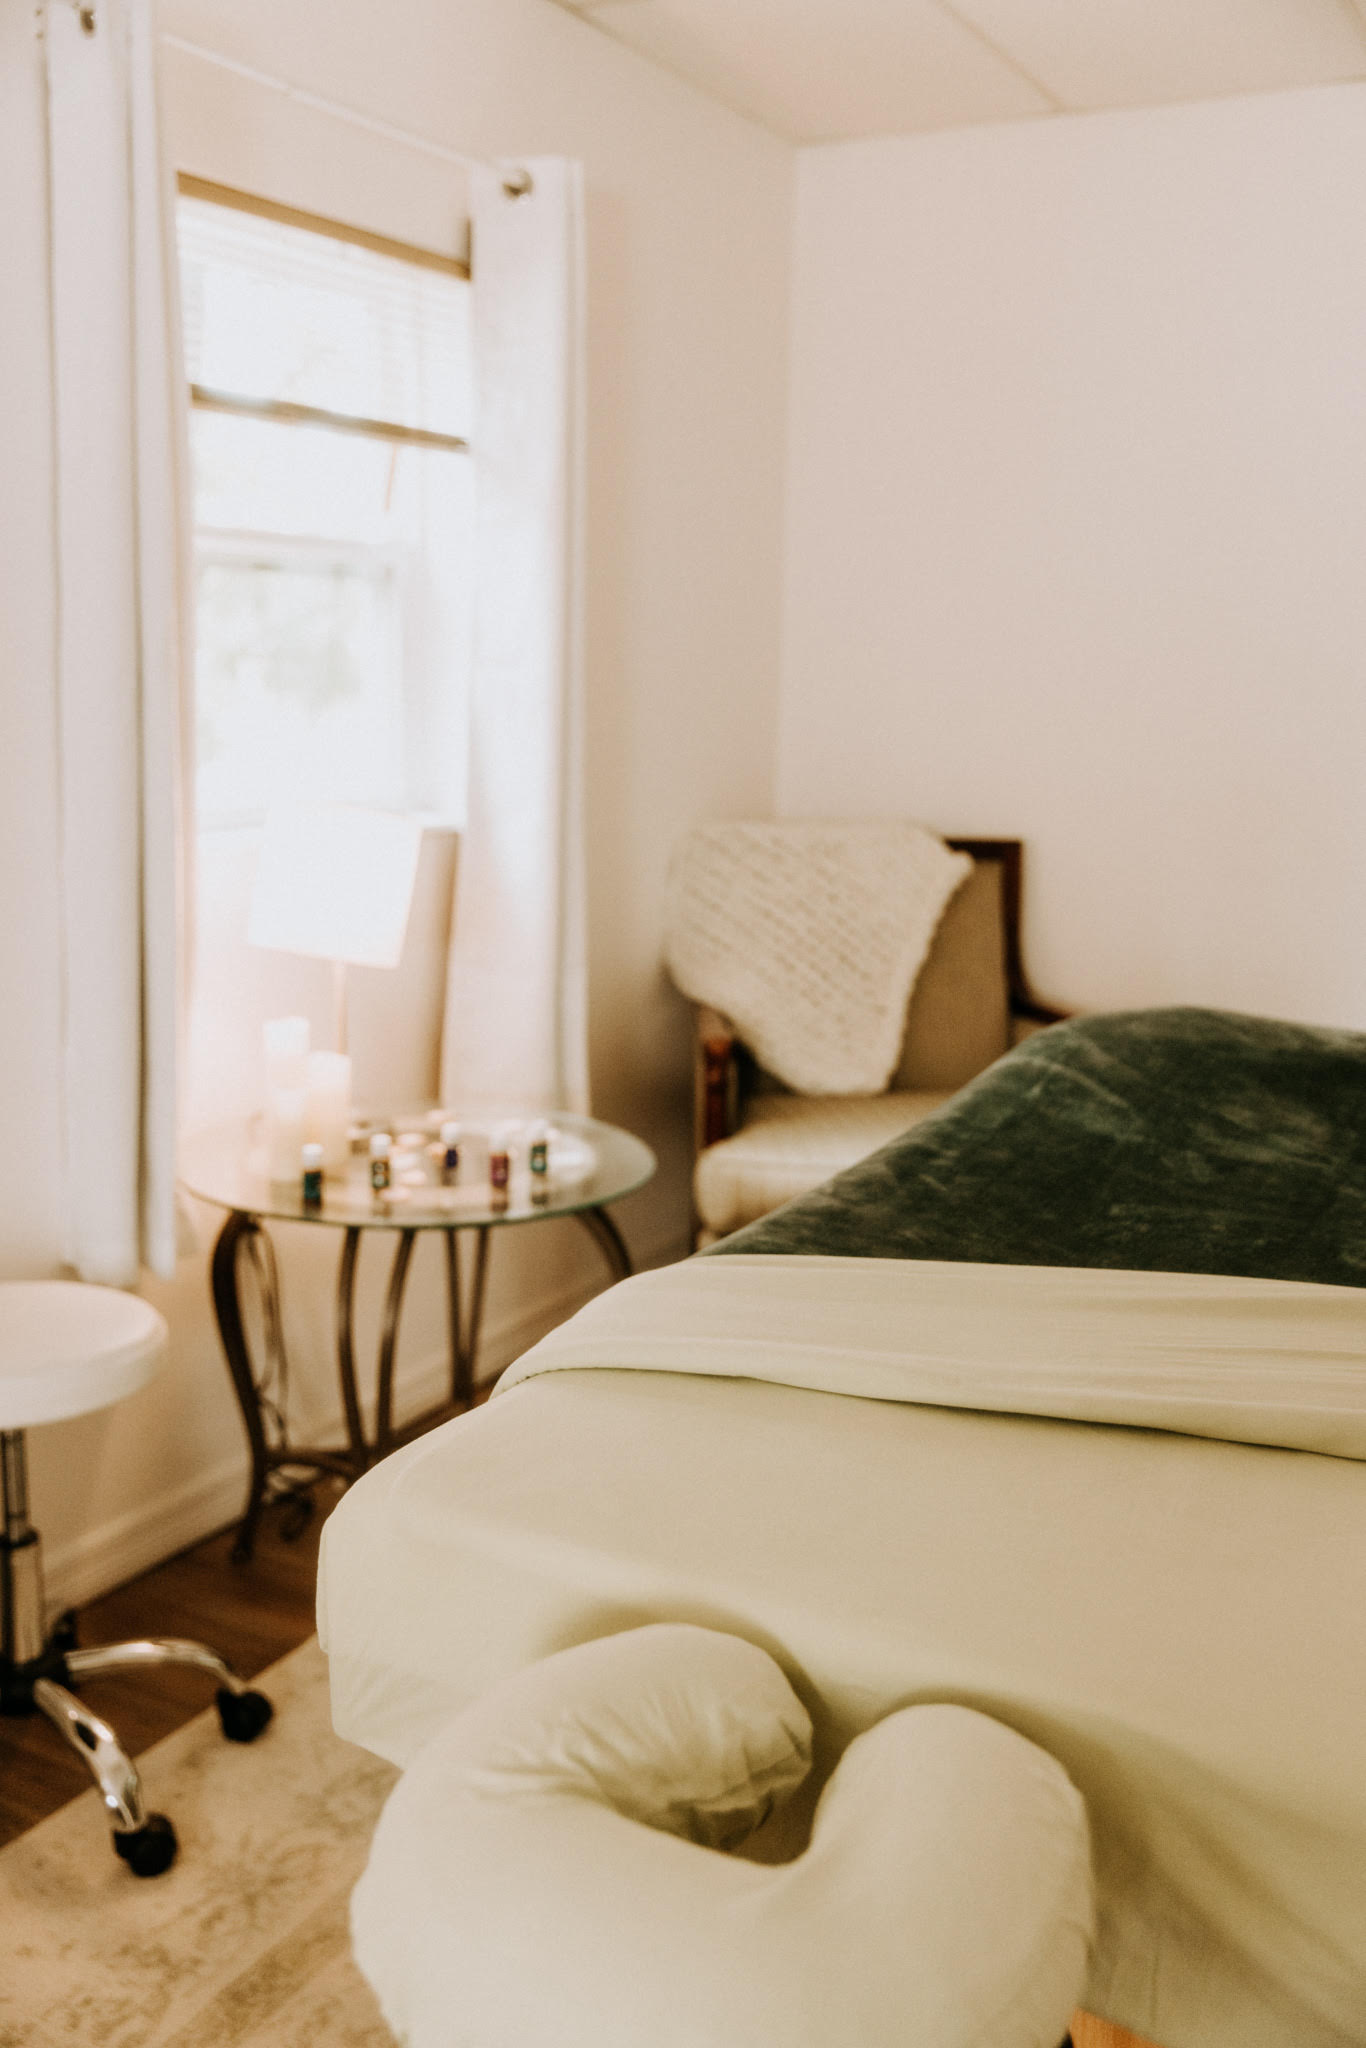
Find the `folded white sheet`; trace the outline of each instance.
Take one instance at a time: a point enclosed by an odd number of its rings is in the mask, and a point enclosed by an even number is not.
[[[691,1260],[628,1280],[598,1298],[518,1360],[497,1384],[499,1393],[533,1376],[557,1370],[607,1367],[746,1378],[866,1398],[1156,1428],[1236,1442],[1273,1445],[1366,1460],[1366,1289],[1209,1275],[810,1256],[728,1254]]]

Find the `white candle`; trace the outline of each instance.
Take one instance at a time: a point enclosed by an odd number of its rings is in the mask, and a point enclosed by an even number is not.
[[[306,1086],[305,1066],[309,1050],[310,1028],[308,1018],[300,1016],[287,1016],[266,1021],[262,1027],[266,1078],[265,1096],[268,1105],[277,1091],[303,1091]]]
[[[350,1157],[350,1127],[352,1062],[346,1054],[322,1051],[308,1054],[306,1064],[306,1133],[308,1140],[322,1144],[324,1171],[334,1176],[346,1173]]]
[[[302,1154],[305,1132],[306,1095],[303,1089],[276,1089],[268,1097],[266,1127],[269,1178],[276,1183],[300,1183]]]

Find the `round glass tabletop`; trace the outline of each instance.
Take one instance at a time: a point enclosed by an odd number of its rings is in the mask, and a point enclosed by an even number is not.
[[[320,1205],[304,1202],[301,1176],[289,1181],[270,1180],[264,1128],[261,1119],[208,1130],[187,1141],[182,1150],[180,1179],[190,1194],[218,1207],[259,1217],[354,1228],[443,1229],[523,1223],[595,1209],[633,1192],[652,1178],[657,1162],[651,1148],[628,1132],[600,1120],[563,1113],[549,1119],[548,1162],[544,1176],[530,1173],[525,1135],[509,1144],[511,1168],[506,1191],[492,1189],[487,1176],[491,1133],[505,1123],[461,1119],[460,1165],[454,1186],[443,1186],[437,1128],[452,1112],[419,1111],[392,1121],[391,1187],[380,1194],[371,1189],[368,1150],[354,1151],[344,1177],[326,1177]]]

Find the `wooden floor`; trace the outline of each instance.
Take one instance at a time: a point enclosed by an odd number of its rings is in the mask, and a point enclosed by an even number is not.
[[[85,1646],[143,1636],[179,1636],[203,1641],[226,1658],[243,1677],[252,1677],[307,1638],[314,1630],[314,1591],[320,1530],[336,1495],[320,1484],[313,1516],[295,1542],[282,1539],[280,1509],[266,1513],[253,1560],[244,1566],[231,1563],[232,1529],[211,1537],[89,1604],[79,1614],[79,1639]],[[91,1780],[82,1763],[40,1712],[26,1717],[0,1717],[0,1843],[8,1841],[87,1788]],[[117,1674],[83,1681],[80,1696],[112,1725],[125,1749],[135,1756],[213,1702],[213,1680],[189,1668],[172,1666],[141,1674]]]
[[[319,1486],[315,1513],[297,1540],[284,1541],[279,1510],[266,1514],[253,1560],[245,1566],[231,1563],[232,1529],[209,1538],[90,1604],[79,1613],[79,1638],[85,1645],[147,1635],[175,1635],[204,1641],[225,1656],[244,1677],[252,1677],[305,1640],[314,1630],[314,1588],[320,1531],[336,1495]],[[81,1763],[40,1713],[26,1718],[0,1718],[0,1843],[10,1840],[84,1790],[91,1781]],[[211,1704],[212,1682],[190,1669],[168,1668],[139,1676],[115,1675],[83,1683],[81,1696],[114,1726],[124,1747],[135,1756]],[[1074,2048],[1151,2048],[1135,2035],[1080,2013],[1073,2022]]]

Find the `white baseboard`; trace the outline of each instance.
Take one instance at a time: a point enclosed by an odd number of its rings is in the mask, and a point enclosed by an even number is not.
[[[243,1450],[135,1508],[44,1552],[47,1605],[54,1612],[85,1604],[237,1519],[245,1504],[249,1463]],[[480,1341],[481,1380],[494,1378],[512,1361],[601,1290],[587,1282],[532,1304],[520,1314],[487,1326]],[[444,1354],[433,1354],[402,1367],[396,1377],[397,1412],[412,1414],[442,1399],[450,1367]],[[300,1433],[342,1440],[340,1403],[331,1411],[300,1418]],[[641,1269],[671,1262],[685,1253],[672,1243],[659,1246],[637,1261]]]
[[[55,1612],[83,1604],[144,1571],[239,1516],[245,1505],[248,1469],[245,1450],[127,1512],[83,1532],[71,1542],[44,1548],[43,1568],[48,1609]]]

